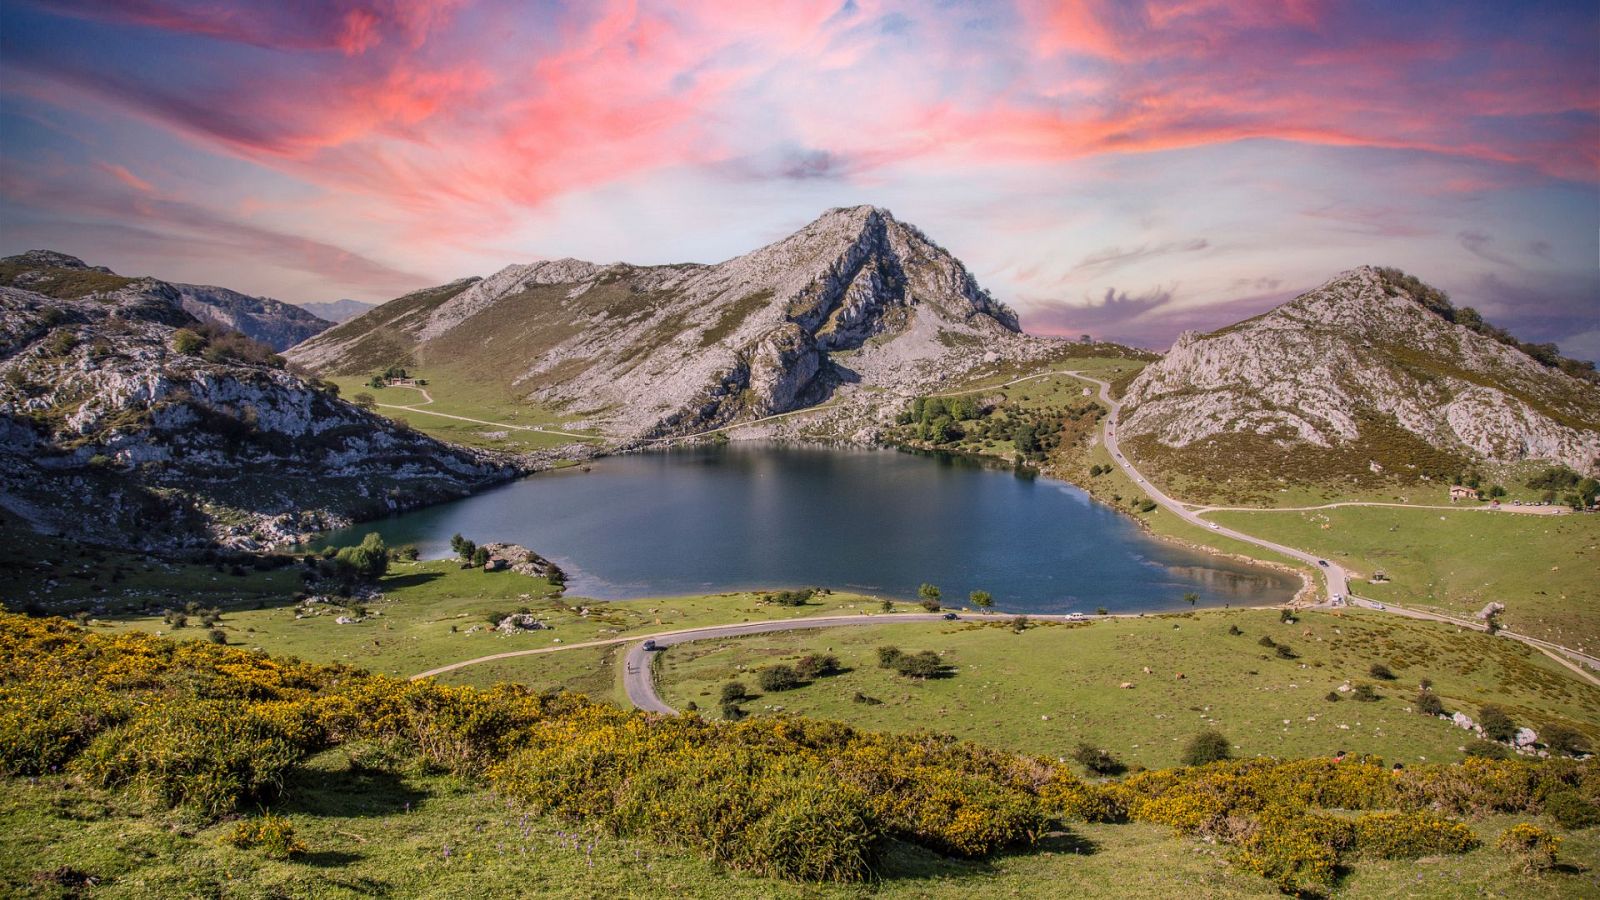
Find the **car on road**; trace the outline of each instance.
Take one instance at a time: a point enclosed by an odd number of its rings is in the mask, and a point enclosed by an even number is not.
[[[956,620],[960,617],[955,612],[949,612],[942,617],[946,620]]]
[[[1220,527],[1218,523],[1212,522],[1213,523],[1208,523],[1211,528],[1215,529],[1219,529]]]
[[[657,643],[652,639],[648,639],[644,641],[642,649],[646,651],[654,651],[659,649]]]
[[[1318,565],[1325,568],[1329,566],[1329,562],[1324,559],[1320,559],[1316,561]]]
[[[1086,616],[1080,613],[1071,613],[1066,616],[1067,621],[1077,622],[1086,621]]]
[[[1377,602],[1372,602],[1372,608],[1379,610],[1386,610],[1386,606],[1384,604]]]

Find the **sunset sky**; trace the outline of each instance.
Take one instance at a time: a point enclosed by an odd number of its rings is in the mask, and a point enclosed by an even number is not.
[[[651,263],[724,260],[791,232],[831,206],[874,203],[917,225],[956,255],[1035,332],[1097,335],[1162,348],[1182,329],[1226,325],[1364,262],[1404,267],[1529,340],[1555,340],[1572,356],[1600,358],[1600,3],[1170,0],[1159,2],[918,2],[894,0],[632,2],[88,0],[0,0],[0,253],[55,248],[125,273],[217,284],[291,301],[382,300],[416,288],[546,257]]]

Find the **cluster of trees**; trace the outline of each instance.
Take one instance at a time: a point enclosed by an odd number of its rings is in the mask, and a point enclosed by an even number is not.
[[[1563,503],[1576,509],[1586,508],[1594,505],[1600,493],[1600,481],[1592,477],[1585,477],[1564,466],[1553,466],[1529,479],[1526,484],[1529,488],[1544,491],[1544,499],[1548,502],[1554,502],[1559,495]]]
[[[391,381],[407,379],[409,375],[407,369],[398,365],[391,365],[380,372],[373,374],[368,382],[368,386],[375,389],[385,388]],[[426,379],[418,379],[414,382],[420,386],[427,385]]]
[[[815,588],[792,590],[783,590],[765,593],[760,596],[759,602],[763,603],[789,607],[797,607],[806,605],[815,596],[820,594],[826,595],[832,592],[825,589]]]
[[[487,549],[479,546],[473,541],[464,537],[457,532],[451,538],[450,545],[453,552],[457,553],[467,567],[482,567],[487,563],[489,556]]]
[[[1042,461],[1052,449],[1060,445],[1064,418],[1078,418],[1091,414],[1097,416],[1104,411],[1092,401],[1082,407],[1043,410],[985,406],[971,395],[948,397],[919,397],[896,419],[907,439],[931,443],[938,446],[960,443],[979,443],[990,446],[997,441],[1011,441],[1023,460]]]

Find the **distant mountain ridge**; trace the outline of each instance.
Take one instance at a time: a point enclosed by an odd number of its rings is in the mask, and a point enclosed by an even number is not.
[[[222,287],[166,282],[179,290],[182,307],[196,317],[236,331],[281,351],[332,326],[333,322],[320,318],[300,307],[270,298],[252,296]],[[57,296],[69,297],[77,288],[56,291],[51,285],[72,285],[86,275],[109,276],[94,285],[101,288],[131,283],[137,279],[120,276],[103,266],[92,267],[76,257],[54,251],[37,250],[0,259],[0,283]]]
[[[999,357],[1025,357],[1048,343],[1020,333],[1015,314],[981,288],[958,259],[884,209],[861,206],[831,210],[791,236],[723,263],[652,266],[604,265],[569,259],[510,266],[486,278],[466,279],[406,295],[310,339],[287,352],[291,361],[319,374],[357,375],[395,364],[450,370],[463,377],[500,384],[512,394],[564,409],[576,419],[623,439],[694,432],[798,409],[857,386],[909,392],[926,388]]]
[[[1449,478],[1480,461],[1503,464],[1534,460],[1557,462],[1583,473],[1600,472],[1600,387],[1581,363],[1532,356],[1523,344],[1496,330],[1463,325],[1440,293],[1396,271],[1361,266],[1265,314],[1208,334],[1184,333],[1161,360],[1149,366],[1127,387],[1121,437],[1142,454],[1194,476],[1221,480],[1322,477],[1368,479],[1372,476]],[[1254,475],[1249,460],[1262,460]]]
[[[336,389],[291,375],[269,348],[227,331],[207,331],[186,307],[186,288],[152,279],[127,279],[98,270],[51,267],[42,286],[70,296],[52,296],[12,286],[0,286],[0,512],[39,528],[98,543],[166,549],[217,542],[244,548],[292,542],[307,533],[455,496],[507,479],[523,469],[511,460],[445,444],[338,398]]]
[[[295,305],[326,321],[337,324],[347,321],[372,310],[375,305],[351,299],[341,299],[329,302],[302,302]]]

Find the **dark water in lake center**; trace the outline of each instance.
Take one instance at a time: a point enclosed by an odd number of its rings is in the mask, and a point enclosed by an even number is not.
[[[817,586],[911,599],[923,581],[939,585],[948,603],[965,603],[970,590],[988,590],[1001,610],[1034,612],[1091,612],[1100,606],[1119,612],[1188,608],[1185,592],[1200,594],[1200,605],[1253,605],[1286,602],[1298,587],[1297,579],[1154,540],[1127,519],[1068,484],[981,465],[969,459],[915,455],[891,451],[738,444],[644,453],[597,459],[588,473],[573,469],[542,473],[485,493],[328,535],[342,544],[376,529],[391,546],[414,542],[428,559],[449,556],[448,539],[458,532],[478,542],[507,541],[522,544],[558,562],[569,575],[568,596],[614,599],[746,589]]]

